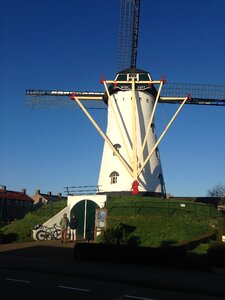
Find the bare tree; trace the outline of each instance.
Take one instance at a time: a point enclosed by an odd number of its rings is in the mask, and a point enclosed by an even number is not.
[[[211,189],[208,190],[207,195],[207,196],[212,197],[218,197],[222,198],[225,197],[225,185],[221,184],[216,184],[218,185],[214,185]]]

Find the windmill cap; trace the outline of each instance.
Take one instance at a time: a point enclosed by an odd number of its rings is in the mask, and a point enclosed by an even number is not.
[[[144,73],[149,74],[149,72],[139,69],[138,69],[135,67],[131,67],[129,68],[128,68],[118,72],[117,74],[135,74]]]

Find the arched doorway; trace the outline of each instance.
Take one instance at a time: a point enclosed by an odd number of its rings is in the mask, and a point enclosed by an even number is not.
[[[84,199],[75,204],[71,210],[70,215],[70,219],[72,215],[75,215],[78,221],[77,235],[77,239],[87,239],[89,236],[90,232],[94,232],[95,220],[95,214],[96,208],[100,207],[93,201],[86,199]]]

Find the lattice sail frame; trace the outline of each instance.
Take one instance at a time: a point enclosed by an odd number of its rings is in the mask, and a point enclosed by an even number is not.
[[[107,107],[103,100],[105,93],[103,92],[79,92],[69,91],[39,90],[35,90],[31,89],[26,91],[26,105],[28,109],[40,109],[57,108],[74,109],[79,108],[74,101],[71,101],[71,96],[76,93],[79,98],[84,104],[87,109],[102,109],[106,110]]]
[[[104,101],[104,98],[106,94],[105,92],[78,92],[70,91],[48,90],[39,90],[27,89],[26,92],[26,104],[28,109],[35,109],[62,108],[66,108],[73,109],[78,108],[75,102],[70,100],[71,95],[75,93],[79,98],[87,109],[102,109],[106,110],[107,107]],[[164,85],[159,99],[159,103],[175,104],[181,101],[168,100],[168,97],[185,97],[189,92],[191,96],[191,100],[185,104],[198,105],[204,105],[225,106],[225,85],[205,84],[197,84],[175,83],[166,83]],[[164,100],[165,96],[167,99]]]
[[[131,67],[136,67],[137,56],[138,44],[139,18],[140,12],[140,0],[120,0],[120,14],[119,31],[118,38],[117,61],[117,71]]]
[[[176,83],[167,83],[164,88],[161,95],[160,100],[160,102],[163,102],[164,98],[162,97],[172,97],[183,96],[187,94],[188,93],[190,93],[191,97],[191,101],[187,104],[206,105],[225,106],[225,85],[211,84],[198,84]],[[171,102],[167,101],[167,103],[172,103],[174,104],[176,102]]]

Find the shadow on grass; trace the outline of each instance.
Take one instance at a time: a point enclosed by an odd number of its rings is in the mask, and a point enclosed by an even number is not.
[[[0,255],[18,256],[21,260],[23,258],[38,259],[44,259],[43,261],[53,260],[58,262],[78,260],[83,261],[92,261],[128,264],[134,264],[148,266],[155,266],[168,267],[197,270],[212,270],[212,267],[216,267],[225,268],[225,248],[220,246],[219,249],[214,247],[208,254],[201,254],[191,253],[187,251],[182,247],[172,246],[154,248],[148,247],[141,247],[133,246],[100,244],[88,243],[79,243],[74,246],[68,247],[62,246],[59,242],[59,245],[49,246],[51,245],[36,245],[18,249],[10,249],[0,252]]]
[[[77,244],[74,248],[74,259],[82,260],[105,261],[120,263],[161,266],[190,269],[194,269],[211,270],[213,266],[225,268],[225,245],[215,243],[214,247],[209,248],[208,253],[204,254],[201,254],[190,252],[198,243],[209,241],[209,238],[213,236],[208,234],[193,241],[188,241],[184,242],[179,245],[174,240],[166,241],[162,241],[161,246],[157,248],[149,247],[138,247],[138,242],[131,245],[112,245],[104,243],[94,244]]]
[[[161,242],[161,246],[159,247],[168,247],[172,245],[174,245],[178,242],[175,240],[166,240],[168,241],[163,241]]]

